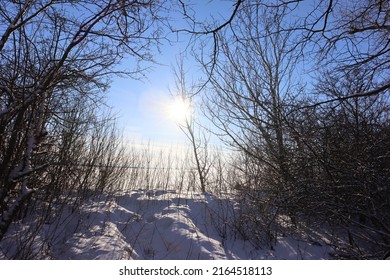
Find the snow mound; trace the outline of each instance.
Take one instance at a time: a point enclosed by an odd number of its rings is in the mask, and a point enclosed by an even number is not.
[[[173,191],[147,191],[141,190],[108,198],[103,196],[99,200],[95,199],[84,205],[80,211],[71,218],[67,215],[68,223],[61,222],[62,227],[46,227],[46,236],[53,228],[61,232],[56,239],[46,243],[48,255],[41,258],[88,260],[94,259],[117,260],[129,259],[156,260],[172,260],[251,259],[326,259],[330,250],[328,246],[317,242],[313,244],[288,237],[279,237],[273,250],[256,248],[249,240],[242,240],[238,235],[234,234],[228,224],[230,220],[230,209],[235,207],[234,202],[229,199],[218,198],[209,194],[179,194]]]

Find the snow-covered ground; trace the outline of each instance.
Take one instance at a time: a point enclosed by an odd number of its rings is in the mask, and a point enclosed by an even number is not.
[[[242,240],[238,234],[234,234],[228,223],[229,207],[236,207],[230,199],[217,198],[209,194],[178,194],[173,191],[147,191],[139,190],[109,198],[102,196],[84,205],[78,214],[65,212],[52,223],[45,224],[42,231],[35,239],[36,247],[41,253],[36,258],[65,259],[142,259],[171,260],[178,259],[182,260],[193,259],[305,259],[330,259],[329,253],[333,250],[322,241],[308,242],[290,236],[278,237],[273,250],[266,248],[259,249],[249,241]],[[12,233],[0,244],[2,251],[12,252],[13,240]],[[15,233],[23,227],[15,225],[13,229]],[[50,235],[50,242],[39,242]],[[7,257],[0,253],[0,259]],[[51,234],[55,230],[57,234]]]

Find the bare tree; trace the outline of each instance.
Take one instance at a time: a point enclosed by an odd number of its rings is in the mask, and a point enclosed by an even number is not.
[[[208,138],[197,121],[194,112],[194,92],[196,92],[196,86],[194,85],[189,87],[186,82],[186,73],[184,67],[184,63],[181,57],[177,63],[177,66],[174,72],[176,80],[176,92],[175,97],[188,106],[189,113],[187,114],[183,123],[178,123],[178,125],[190,142],[200,186],[200,190],[204,193],[206,192],[208,182],[207,181],[208,174],[212,165],[208,148]]]
[[[219,127],[232,145],[244,151],[287,179],[289,175],[287,162],[288,144],[286,126],[283,122],[288,109],[300,89],[294,82],[293,70],[296,62],[291,49],[291,38],[285,33],[280,32],[284,14],[272,13],[266,13],[264,8],[261,4],[246,6],[240,10],[235,25],[220,38],[221,46],[221,52],[220,61],[211,73],[209,67],[205,64],[205,70],[211,78],[211,92],[206,96],[212,121]]]
[[[303,91],[296,79],[296,66],[298,62],[295,55],[295,44],[292,32],[284,32],[283,21],[289,11],[283,7],[269,11],[262,3],[250,3],[242,5],[229,29],[219,35],[220,51],[216,65],[209,65],[206,60],[199,59],[209,80],[209,90],[203,95],[210,120],[216,125],[217,132],[227,144],[243,153],[240,169],[244,172],[245,180],[239,188],[243,205],[253,205],[252,213],[257,212],[256,217],[248,214],[248,223],[253,225],[253,231],[258,232],[261,228],[267,236],[258,242],[273,246],[274,239],[275,213],[283,211],[294,219],[296,210],[294,198],[295,177],[291,170],[291,163],[294,156],[290,153],[293,142],[285,117],[292,111],[298,95]]]

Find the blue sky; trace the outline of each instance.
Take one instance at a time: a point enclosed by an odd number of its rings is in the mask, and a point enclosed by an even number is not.
[[[164,108],[172,100],[170,90],[174,88],[173,67],[180,52],[186,49],[187,43],[185,36],[178,38],[182,41],[171,45],[162,45],[160,54],[155,53],[155,59],[159,64],[153,65],[153,69],[147,75],[149,80],[135,80],[128,78],[114,78],[110,89],[107,94],[107,103],[111,107],[113,112],[118,118],[119,127],[123,129],[124,135],[128,138],[134,141],[172,143],[181,143],[187,140],[176,124],[168,118]],[[217,19],[223,19],[224,14],[226,18],[232,10],[232,1],[193,1],[197,3],[192,6],[198,17],[207,18],[211,15]],[[195,72],[198,67],[189,61],[186,62],[185,68]]]

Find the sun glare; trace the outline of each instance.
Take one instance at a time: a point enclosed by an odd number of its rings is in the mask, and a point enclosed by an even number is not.
[[[189,102],[181,98],[177,98],[172,101],[171,102],[168,107],[168,115],[169,119],[179,124],[185,124],[186,120],[190,119],[191,113],[191,107]]]

